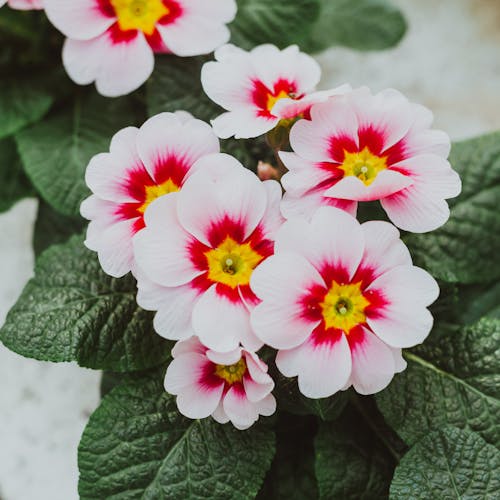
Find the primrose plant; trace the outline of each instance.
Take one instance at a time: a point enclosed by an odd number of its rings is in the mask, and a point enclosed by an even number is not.
[[[404,34],[405,22],[399,11],[382,1],[152,0],[8,1],[13,9],[44,9],[48,19],[67,39],[55,33],[41,13],[16,13],[13,18],[31,34],[19,42],[43,79],[17,82],[17,87],[33,91],[21,117],[8,115],[0,146],[19,173],[12,200],[37,193],[40,203],[33,244],[38,257],[35,272],[0,332],[1,341],[15,352],[46,361],[76,361],[83,366],[104,370],[101,405],[90,418],[79,447],[81,498],[351,498],[445,498],[441,455],[455,464],[449,484],[466,497],[472,487],[487,499],[498,487],[491,464],[498,468],[498,404],[490,377],[498,367],[499,313],[491,306],[498,297],[497,270],[484,270],[477,259],[500,251],[493,193],[498,193],[500,142],[496,134],[452,146],[447,133],[433,128],[433,113],[392,88],[377,93],[339,81],[335,88],[318,90],[322,69],[310,53],[338,43],[357,49],[387,48]],[[92,86],[81,90],[36,54],[57,55],[62,48],[62,64],[73,83]],[[27,28],[42,26],[36,38]],[[363,26],[364,42],[354,36]],[[54,95],[54,81],[65,91]]]

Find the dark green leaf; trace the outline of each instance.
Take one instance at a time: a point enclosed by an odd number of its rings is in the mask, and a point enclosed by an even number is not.
[[[478,435],[470,431],[460,430],[450,426],[432,432],[416,444],[407,454],[396,469],[390,490],[390,500],[424,499],[492,499],[497,498],[500,491],[500,452],[492,446],[488,444]]]
[[[220,500],[255,498],[273,458],[275,448],[273,432],[259,424],[246,431],[237,431],[231,424],[221,425],[210,419],[192,421],[182,417],[176,407],[175,398],[164,391],[161,376],[156,379],[139,380],[122,384],[107,395],[90,419],[82,438],[79,449],[79,464],[80,472],[79,493],[83,500],[108,498],[125,499],[183,499],[212,498]]]
[[[53,98],[45,88],[32,80],[22,80],[18,78],[0,81],[0,139],[12,135],[28,125],[37,121],[45,115],[48,111],[53,102]]]
[[[407,26],[405,19],[400,11],[385,0],[320,0],[321,9],[318,18],[311,31],[311,35],[303,45],[303,49],[312,52],[318,52],[334,45],[339,45],[361,50],[379,50],[388,48],[397,44],[406,32]]]
[[[276,427],[277,431],[277,451],[270,470],[267,475],[263,486],[257,498],[259,500],[295,500],[314,499],[318,498],[318,491],[314,468],[315,458],[313,440],[317,430],[317,420],[313,417],[302,417],[280,412]]]
[[[135,125],[135,116],[131,101],[122,98],[111,100],[92,94],[89,98],[76,98],[73,106],[18,134],[16,138],[26,172],[42,197],[55,209],[65,215],[78,215],[81,201],[88,196],[89,192],[84,180],[84,172],[91,157],[100,152],[108,151],[112,135],[125,126]]]
[[[463,191],[459,197],[450,201],[451,211],[451,218],[442,228],[429,234],[411,235],[405,239],[417,264],[429,270],[436,278],[451,282],[470,283],[486,283],[500,279],[500,266],[486,264],[495,263],[500,251],[500,217],[498,217],[498,201],[500,197],[500,131],[488,135],[458,143],[453,146],[450,162],[460,175],[463,183]]]
[[[231,42],[245,49],[250,49],[257,45],[268,43],[276,45],[283,48],[304,38],[308,35],[319,12],[319,0],[296,0],[292,2],[288,0],[237,0],[238,6],[238,13],[236,19],[230,26],[232,34]]]
[[[118,371],[143,370],[160,364],[169,358],[171,344],[154,333],[152,325],[152,314],[139,308],[135,301],[136,289],[135,280],[129,275],[122,279],[111,278],[101,271],[96,255],[84,247],[81,236],[74,236],[66,243],[50,247],[38,260],[35,269],[35,277],[29,281],[19,299],[8,315],[4,326],[0,331],[0,339],[11,350],[27,357],[56,362],[76,360],[81,366]]]
[[[498,419],[500,412],[500,320],[484,319],[472,326],[460,328],[452,326],[448,328],[436,329],[425,343],[411,353],[405,353],[409,367],[396,377],[389,387],[377,395],[377,402],[387,421],[409,445],[413,444],[431,429],[447,424],[476,431],[485,439],[493,444],[500,445],[500,423]]]
[[[172,56],[162,56],[157,59],[154,72],[147,85],[147,101],[148,111],[150,116],[166,111],[172,112],[180,110],[188,111],[197,118],[208,121],[222,112],[221,108],[211,101],[202,89],[200,77],[202,65],[211,58],[206,57],[180,58]]]
[[[29,181],[25,176],[20,159],[18,155],[14,141],[9,138],[0,141],[0,212],[6,211],[19,200],[25,197],[32,196],[34,191]]]
[[[321,499],[361,500],[365,499],[386,498],[395,464],[395,460],[384,446],[375,433],[359,413],[351,409],[344,413],[340,419],[334,422],[326,422],[321,424],[315,440],[316,458],[316,473]]]
[[[86,223],[84,219],[78,216],[73,217],[61,215],[53,209],[47,203],[40,199],[34,231],[33,240],[35,255],[38,256],[49,247],[54,244],[63,243],[69,239],[73,234],[81,233]]]

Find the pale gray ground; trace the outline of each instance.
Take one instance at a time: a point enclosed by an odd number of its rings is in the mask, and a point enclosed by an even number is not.
[[[324,72],[321,88],[349,82],[354,86],[365,84],[376,90],[391,86],[433,109],[436,117],[436,126],[448,131],[455,140],[500,128],[500,2],[493,0],[394,0],[405,12],[410,23],[410,30],[399,48],[384,52],[362,54],[343,49],[333,49],[318,57]],[[71,500],[76,498],[77,471],[76,452],[80,435],[88,416],[98,403],[99,374],[70,364],[59,365],[40,363],[17,356],[0,346],[0,499],[5,500]],[[33,256],[30,247],[31,232],[36,209],[34,200],[25,200],[0,217],[0,324],[32,272]]]

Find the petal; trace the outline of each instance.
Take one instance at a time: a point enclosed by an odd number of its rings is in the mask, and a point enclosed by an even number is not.
[[[138,152],[146,168],[153,179],[169,177],[164,171],[168,166],[168,160],[173,158],[177,160],[175,164],[184,166],[189,170],[193,163],[204,155],[219,152],[219,142],[210,126],[203,121],[192,118],[188,120],[180,118],[176,113],[161,113],[146,121],[138,132],[137,143]]]
[[[240,429],[245,429],[249,427],[258,420],[259,415],[256,406],[247,399],[245,392],[236,385],[233,385],[226,394],[223,400],[223,407],[225,412],[233,424]]]
[[[392,349],[366,328],[360,328],[359,330],[350,334],[348,338],[351,349],[352,365],[351,381],[356,391],[360,394],[366,395],[376,393],[382,390],[389,385],[396,371],[395,360]]]
[[[254,403],[260,401],[266,397],[270,394],[274,387],[274,383],[269,375],[268,377],[268,383],[258,383],[250,378],[251,377],[246,377],[243,379],[243,383],[246,395],[249,401],[254,402]]]
[[[47,16],[53,25],[57,28],[66,36],[75,40],[88,40],[98,36],[105,32],[110,26],[116,22],[116,17],[107,15],[99,6],[96,1],[88,0],[44,0],[44,5]]]
[[[309,225],[305,220],[293,219],[286,221],[276,235],[275,248],[275,253],[286,252],[296,252],[307,258],[316,269],[321,270],[325,268],[331,268],[345,271],[349,277],[353,276],[359,264],[364,251],[364,237],[360,225],[357,220],[346,212],[332,207],[321,207],[314,214]]]
[[[346,176],[341,179],[331,187],[324,191],[324,196],[343,199],[359,201],[369,201],[378,200],[384,198],[402,190],[413,184],[413,180],[408,176],[396,171],[386,169],[380,172],[369,186],[355,176]]]
[[[267,197],[267,207],[260,224],[263,238],[274,240],[275,235],[277,231],[283,223],[284,219],[281,214],[280,205],[282,198],[282,192],[280,184],[276,181],[272,180],[267,180],[262,183],[266,191]]]
[[[188,339],[176,342],[172,350],[172,355],[174,359],[184,354],[188,354],[196,353],[204,355],[206,354],[207,348],[203,346],[197,337],[195,336]]]
[[[311,338],[298,347],[290,350],[279,350],[276,359],[276,364],[281,373],[288,377],[298,376],[298,383],[300,392],[307,397],[316,399],[330,396],[343,388],[348,381],[351,373],[351,355],[349,346],[345,335],[340,334],[335,342],[315,343]]]
[[[261,347],[262,343],[257,340],[250,327],[249,314],[243,303],[231,301],[227,298],[217,293],[215,284],[200,297],[194,307],[192,319],[193,328],[203,344],[214,351],[227,352],[236,349],[240,343],[251,350],[255,350]]]
[[[224,385],[222,382],[218,387],[206,387],[199,384],[195,384],[185,388],[179,394],[176,399],[177,405],[180,413],[189,418],[196,419],[206,418],[212,414],[217,408],[220,402],[223,393]]]
[[[223,403],[222,398],[218,406],[215,411],[211,415],[214,420],[219,423],[222,424],[229,422],[229,418],[225,412],[223,407]]]
[[[189,247],[192,238],[179,224],[176,211],[177,193],[172,193],[158,198],[148,206],[145,215],[146,227],[136,235],[133,242],[135,257],[140,267],[146,276],[155,283],[168,287],[174,287],[188,283],[204,272],[196,268],[191,261]]]
[[[127,94],[139,88],[150,76],[154,67],[154,58],[152,50],[142,34],[138,34],[132,39],[125,41],[114,41],[111,33],[107,32],[95,38],[83,41],[67,39],[63,48],[63,64],[70,78],[78,84],[85,85],[95,81],[97,90],[102,96],[115,97]]]
[[[247,107],[233,111],[229,111],[223,114],[211,121],[215,134],[222,139],[226,139],[233,136],[237,139],[246,138],[252,138],[260,136],[273,129],[278,124],[279,119],[275,117],[260,116],[254,109]]]
[[[208,350],[206,354],[207,358],[214,363],[224,365],[231,365],[237,363],[241,359],[242,355],[242,349],[239,347],[234,350],[227,352],[222,352],[224,353]]]
[[[181,354],[178,353],[174,360],[170,364],[167,369],[164,382],[165,389],[171,394],[176,395],[180,394],[186,388],[197,383],[203,376],[204,370],[207,364],[207,359],[203,354],[195,352],[185,352]]]
[[[267,193],[261,181],[251,172],[243,168],[234,168],[235,159],[226,155],[211,155],[210,158],[222,165],[229,163],[233,166],[231,171],[225,171],[223,176],[210,176],[200,169],[188,179],[180,193],[177,212],[182,226],[204,244],[210,245],[210,234],[213,228],[223,221],[229,219],[237,223],[241,223],[244,229],[244,239],[250,236],[261,220],[266,210],[267,202]]]

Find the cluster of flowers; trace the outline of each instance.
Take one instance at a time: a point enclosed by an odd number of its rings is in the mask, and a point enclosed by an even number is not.
[[[413,232],[428,232],[445,223],[450,213],[445,200],[460,193],[460,179],[446,160],[451,146],[447,134],[431,129],[432,113],[392,89],[373,95],[366,87],[354,90],[347,86],[325,92],[314,91],[321,74],[316,62],[293,46],[281,51],[267,44],[247,52],[227,44],[202,69],[202,84],[209,97],[228,110],[209,125],[184,112],[163,113],[148,120],[141,128],[129,127],[114,135],[109,152],[94,156],[86,170],[86,181],[93,193],[81,206],[82,215],[90,220],[85,245],[96,252],[106,273],[119,278],[130,271],[137,277],[139,306],[156,312],[153,325],[160,336],[177,341],[165,379],[165,389],[176,396],[180,412],[193,419],[211,416],[220,423],[230,421],[239,429],[249,428],[260,416],[275,412],[274,383],[257,351],[265,344],[277,350],[276,366],[284,376],[297,377],[300,391],[306,396],[319,399],[351,387],[363,395],[381,391],[406,366],[401,350],[423,342],[434,322],[427,308],[440,293],[436,281],[425,271],[412,265],[411,257],[395,226]],[[262,181],[233,157],[219,152],[219,137],[252,138],[273,130],[278,125],[290,128],[290,150],[277,153],[288,171],[281,180],[286,193],[275,179]],[[358,202],[379,200],[393,224],[381,221],[359,222],[355,219]]]

